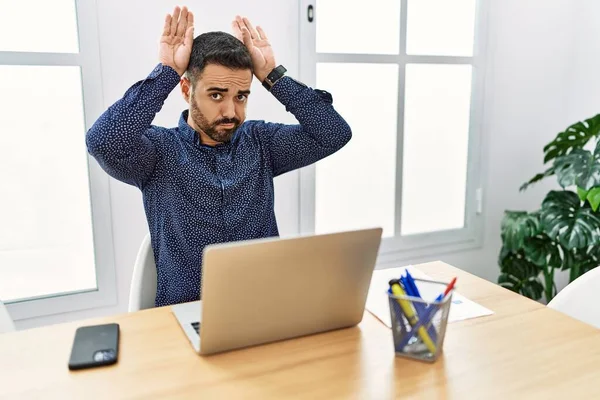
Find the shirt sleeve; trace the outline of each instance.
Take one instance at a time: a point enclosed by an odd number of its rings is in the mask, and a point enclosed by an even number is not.
[[[331,94],[325,91],[310,88],[289,77],[283,77],[275,83],[271,90],[272,94],[285,106],[286,110],[295,116],[299,124],[291,125],[262,122],[258,123],[259,138],[268,150],[273,168],[273,175],[277,176],[292,170],[309,165],[338,151],[350,140],[352,135],[350,127],[334,108]]]
[[[176,87],[180,80],[178,73],[170,67],[159,64],[146,79],[138,82],[126,91],[125,95],[106,110],[97,120],[86,134],[86,143],[88,151],[99,163],[102,168],[111,176],[123,182],[141,187],[152,174],[156,163],[157,156],[155,147],[145,133],[151,128],[151,124],[155,116],[161,109],[170,92]]]

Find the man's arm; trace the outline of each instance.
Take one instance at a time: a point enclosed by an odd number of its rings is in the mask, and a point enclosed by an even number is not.
[[[298,119],[299,125],[289,125],[266,123],[260,123],[257,127],[259,138],[268,147],[273,167],[273,172],[275,176],[313,163],[333,153],[343,147],[351,138],[351,129],[345,121],[333,108],[331,95],[326,92],[312,89],[288,77],[282,77],[272,87],[270,92]],[[265,33],[260,27],[254,28],[248,19],[237,16],[232,23],[233,34],[246,45],[251,54],[255,75],[262,83],[276,66],[274,54],[268,38]]]
[[[94,157],[108,174],[124,182],[141,187],[153,172],[157,157],[154,145],[144,134],[151,126],[152,121],[161,108],[169,94],[177,85],[189,62],[193,38],[193,15],[185,7],[181,10],[177,7],[172,15],[167,15],[160,43],[159,58],[161,62],[146,79],[135,84],[126,92],[124,96],[103,113],[87,133],[86,142],[89,153]]]
[[[168,95],[179,82],[180,76],[168,66],[158,65],[146,79],[135,84],[126,92],[124,96],[105,111],[86,134],[86,142],[88,151],[108,174],[121,181],[141,187],[152,174],[156,161],[156,150],[153,144],[144,134],[151,126],[152,121],[161,108]]]
[[[260,139],[267,144],[270,153],[274,176],[309,165],[336,152],[344,146],[352,137],[351,129],[344,119],[336,112],[332,105],[332,96],[326,92],[312,89],[288,77],[283,77],[275,83],[271,91],[276,98],[295,116],[299,124],[291,125],[268,123],[261,123],[257,126]]]

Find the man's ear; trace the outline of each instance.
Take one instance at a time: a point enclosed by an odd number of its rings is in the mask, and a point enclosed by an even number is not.
[[[182,95],[185,101],[189,104],[190,102],[190,95],[192,92],[192,86],[190,81],[185,75],[181,77],[180,83]]]

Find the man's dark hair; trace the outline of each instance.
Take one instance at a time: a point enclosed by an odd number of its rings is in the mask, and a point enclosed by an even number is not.
[[[193,86],[208,64],[215,64],[237,70],[247,69],[253,72],[251,56],[244,44],[238,39],[232,35],[224,32],[209,32],[200,35],[194,39],[189,63],[186,73]]]

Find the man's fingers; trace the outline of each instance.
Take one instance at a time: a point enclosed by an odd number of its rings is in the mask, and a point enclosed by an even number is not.
[[[232,30],[233,35],[237,37],[240,41],[243,41],[243,37],[240,24],[239,25],[240,17],[236,15],[231,24]]]
[[[189,45],[190,49],[192,47],[194,38],[193,37],[193,33],[194,29],[193,26],[189,26],[185,34],[184,42],[184,46],[188,47]]]
[[[181,11],[180,17],[179,18],[176,36],[181,37],[182,37],[186,34],[187,28],[187,22],[188,12],[187,7],[184,6]]]
[[[244,23],[246,27],[249,31],[252,39],[259,39],[259,34],[257,30],[255,29],[251,23],[248,18],[244,17],[243,20]]]
[[[238,39],[241,41],[243,41],[243,37],[242,32],[238,23],[236,20],[233,20],[231,24],[232,30],[233,35]]]
[[[165,19],[165,23],[163,31],[163,36],[169,36],[170,34],[171,26],[171,22],[172,18],[170,14],[167,14]]]
[[[194,16],[192,12],[188,12],[187,20],[187,24],[188,28],[194,26]]]
[[[248,49],[251,50],[253,47],[253,41],[249,30],[244,26],[242,28],[243,42]]]
[[[170,33],[172,35],[176,35],[178,22],[180,13],[180,9],[177,5],[174,10],[171,20]]]
[[[264,40],[268,40],[268,39],[263,29],[259,26],[257,26],[257,29],[260,36],[260,39]]]
[[[239,34],[239,38],[242,42],[243,40],[243,29],[245,26],[241,16],[237,15],[236,16],[234,22],[236,25],[237,23],[237,31]]]

